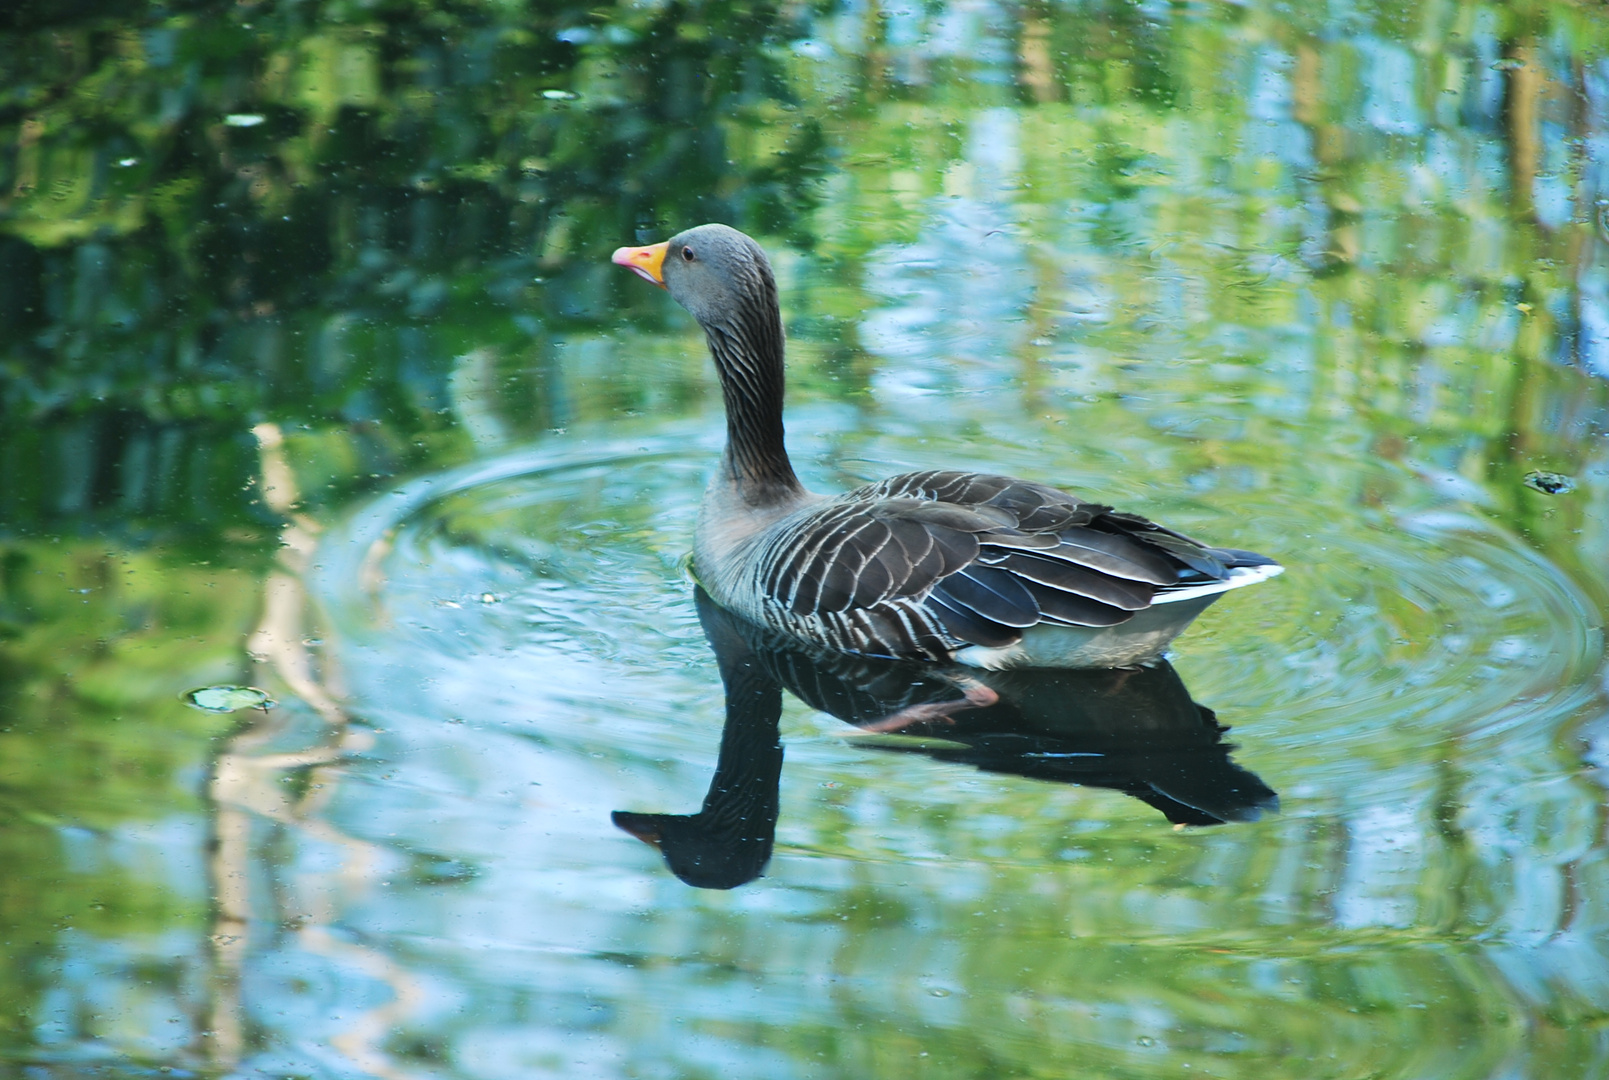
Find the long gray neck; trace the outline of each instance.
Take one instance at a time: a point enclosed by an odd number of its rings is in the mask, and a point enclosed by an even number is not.
[[[784,336],[774,286],[767,280],[768,301],[744,305],[727,320],[703,326],[722,386],[728,435],[723,467],[749,505],[764,506],[787,500],[803,490],[793,470],[784,446],[783,407],[784,385]]]

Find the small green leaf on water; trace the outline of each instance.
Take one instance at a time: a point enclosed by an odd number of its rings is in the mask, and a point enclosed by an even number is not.
[[[1562,474],[1540,470],[1532,470],[1524,476],[1523,481],[1525,485],[1535,490],[1551,495],[1564,494],[1573,491],[1575,487],[1575,479]]]
[[[220,685],[193,690],[184,696],[186,703],[200,710],[216,713],[228,713],[250,708],[259,708],[265,710],[275,707],[277,703],[265,692],[254,687],[231,685]]]

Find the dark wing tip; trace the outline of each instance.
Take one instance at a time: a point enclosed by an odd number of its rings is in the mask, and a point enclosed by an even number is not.
[[[1212,548],[1213,554],[1231,568],[1244,567],[1275,566],[1281,565],[1278,561],[1262,554],[1242,549],[1230,548]]]

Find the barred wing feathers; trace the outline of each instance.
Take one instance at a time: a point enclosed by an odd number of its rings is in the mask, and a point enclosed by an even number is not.
[[[772,535],[756,561],[757,584],[780,628],[811,629],[838,647],[870,653],[941,658],[968,644],[998,647],[1017,642],[1026,628],[1042,623],[1096,627],[1117,625],[1151,604],[1158,591],[1224,578],[1230,565],[1267,561],[1251,554],[1208,547],[1138,516],[1120,513],[1047,486],[996,475],[943,471],[905,474],[853,491],[813,510]]]

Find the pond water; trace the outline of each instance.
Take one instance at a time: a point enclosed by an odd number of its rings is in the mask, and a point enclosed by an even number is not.
[[[0,16],[0,751],[0,1073],[25,1077],[1589,1077],[1609,1073],[1609,666],[1609,21],[1575,4],[928,4],[284,2],[106,5],[91,1]],[[773,253],[790,337],[789,445],[806,486],[830,492],[917,467],[975,467],[1045,481],[1287,564],[1282,578],[1221,600],[1149,671],[1021,674],[990,710],[957,710],[955,686],[931,670],[805,655],[735,622],[698,596],[687,563],[697,502],[723,437],[719,395],[697,326],[607,255],[709,219],[745,227]],[[928,719],[893,731],[879,719],[916,704]]]

